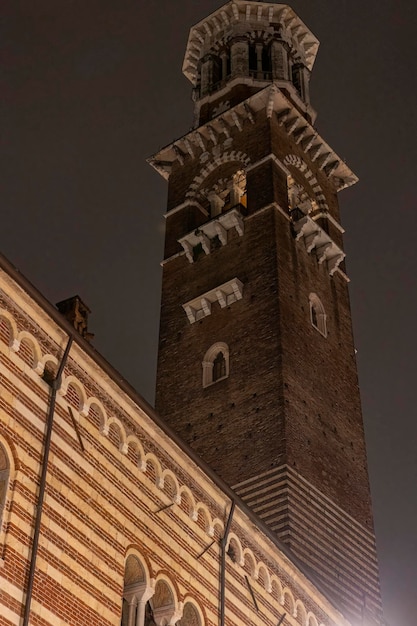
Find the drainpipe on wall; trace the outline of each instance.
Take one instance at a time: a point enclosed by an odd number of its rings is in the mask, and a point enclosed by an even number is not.
[[[225,622],[225,603],[226,561],[226,549],[228,537],[235,507],[235,502],[236,501],[232,500],[231,506],[226,527],[225,532],[220,544],[221,550],[220,584],[220,626],[224,626]]]
[[[50,451],[52,431],[55,409],[57,393],[61,386],[63,372],[73,340],[73,336],[70,336],[61,362],[56,377],[52,382],[51,389],[49,409],[47,417],[45,441],[38,498],[36,508],[36,517],[35,522],[30,566],[27,585],[25,608],[23,622],[23,626],[28,626],[29,622],[34,580],[36,568],[40,531],[48,468],[49,455]]]

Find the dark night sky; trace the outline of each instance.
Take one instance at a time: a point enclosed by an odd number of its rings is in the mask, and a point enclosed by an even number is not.
[[[78,293],[92,309],[91,330],[97,335],[93,345],[152,403],[155,371],[166,184],[146,163],[144,159],[189,130],[192,123],[191,87],[180,72],[189,27],[223,4],[220,0],[153,0],[2,0],[0,30],[1,52],[1,145],[0,149],[1,211],[0,245],[3,252],[53,303]],[[416,90],[416,4],[402,0],[347,2],[294,0],[291,5],[322,43],[312,78],[312,101],[319,114],[317,125],[320,134],[360,177],[360,183],[340,194],[351,294],[383,590],[387,619],[395,626],[415,625],[415,586],[417,579],[417,494],[416,338],[417,200],[415,166],[417,159]]]

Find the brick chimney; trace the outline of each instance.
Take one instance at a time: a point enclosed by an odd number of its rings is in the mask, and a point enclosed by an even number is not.
[[[60,302],[56,304],[58,309],[74,327],[85,340],[90,341],[94,338],[94,334],[88,332],[88,317],[91,312],[89,308],[85,304],[78,295],[77,295]]]

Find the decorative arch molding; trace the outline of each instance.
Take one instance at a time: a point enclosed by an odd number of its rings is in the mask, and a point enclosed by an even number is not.
[[[126,441],[127,437],[125,428],[121,422],[117,417],[112,416],[107,419],[104,425],[102,430],[102,434],[108,437],[110,433],[110,427],[114,426],[118,429],[119,433],[120,441],[119,449],[122,454],[127,454],[128,448]]]
[[[243,566],[245,570],[251,577],[256,578],[255,573],[256,575],[256,561],[255,557],[253,553],[249,548],[244,548],[242,557],[244,565]]]
[[[89,409],[89,405],[87,402],[87,397],[84,386],[80,383],[76,377],[72,375],[67,375],[69,376],[64,377],[62,382],[61,387],[58,391],[58,395],[62,397],[66,396],[69,390],[70,386],[73,386],[79,394],[80,405],[78,410],[80,414],[84,417],[88,415]]]
[[[194,512],[196,508],[196,504],[194,496],[191,491],[188,487],[183,485],[179,489],[180,500],[180,504],[187,502],[188,506],[188,510],[187,512],[190,519],[193,519]]]
[[[325,196],[320,185],[317,180],[313,173],[308,167],[304,161],[298,156],[293,154],[290,154],[285,157],[283,162],[285,166],[292,166],[301,172],[303,176],[307,181],[311,187],[315,195],[315,199],[322,211],[329,211]]]
[[[227,553],[232,560],[234,562],[243,568],[244,562],[243,549],[239,538],[234,533],[230,532],[228,537],[228,541],[226,549]]]
[[[169,470],[167,469],[162,472],[161,478],[164,484],[163,491],[168,491],[170,487],[170,493],[167,494],[172,500],[175,504],[180,504],[181,498],[179,490],[179,484],[177,479],[175,475]]]
[[[291,590],[287,587],[286,586],[283,590],[282,596],[282,600],[281,604],[288,610],[293,617],[296,617],[295,601],[294,596]]]
[[[144,580],[148,582],[155,579],[152,571],[152,567],[148,558],[141,550],[137,545],[131,545],[126,549],[124,562],[125,560],[125,564],[130,556],[135,557],[139,562],[143,570],[144,576]]]
[[[261,584],[262,580],[262,585],[268,593],[271,593],[271,581],[269,572],[266,566],[263,562],[259,562],[255,569],[255,574],[254,578]]]
[[[179,595],[178,590],[174,582],[164,573],[157,574],[155,586],[155,592],[152,600],[153,610],[153,614],[156,626],[174,626],[181,618],[183,614],[183,603],[178,601]]]
[[[37,341],[29,332],[25,331],[20,331],[17,336],[14,345],[13,350],[18,353],[22,347],[22,343],[26,342],[30,347],[33,353],[33,361],[31,365],[32,369],[37,373],[41,375],[43,373],[42,352],[39,345]]]
[[[186,194],[186,198],[194,198],[208,176],[216,170],[220,166],[226,163],[231,163],[235,162],[241,165],[236,169],[242,169],[242,165],[245,169],[250,163],[250,159],[248,155],[240,151],[232,151],[228,152],[224,152],[210,161],[201,171],[199,175],[194,178]]]
[[[100,418],[100,428],[101,432],[103,432],[105,424],[107,420],[107,412],[104,406],[100,400],[94,397],[91,397],[86,400],[85,406],[86,408],[86,416],[88,416],[91,410],[95,409]]]
[[[303,603],[299,600],[297,600],[295,604],[295,611],[294,609],[296,619],[301,625],[302,626],[307,626],[307,611]]]
[[[207,620],[203,610],[196,600],[188,595],[186,595],[183,600],[183,613],[181,618],[178,623],[178,626],[204,626]]]
[[[155,454],[151,453],[147,453],[145,456],[145,461],[146,467],[145,472],[151,465],[155,472],[155,483],[158,488],[162,490],[164,487],[164,480],[162,474],[162,468],[161,464]]]
[[[19,348],[18,338],[18,330],[17,325],[12,315],[8,311],[4,309],[0,309],[0,321],[3,320],[7,323],[10,333],[9,346],[12,350],[16,352]]]
[[[146,466],[145,453],[142,445],[139,439],[135,435],[131,434],[126,439],[126,444],[129,450],[130,447],[137,452],[137,466],[142,472],[146,471]]]

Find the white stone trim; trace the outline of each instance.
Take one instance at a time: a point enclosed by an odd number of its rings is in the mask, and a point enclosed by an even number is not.
[[[214,237],[218,236],[222,246],[227,245],[227,232],[234,228],[239,236],[243,236],[244,230],[244,223],[243,218],[238,209],[234,208],[224,213],[219,215],[214,219],[200,226],[183,237],[177,240],[182,246],[189,263],[194,263],[193,252],[194,247],[201,243],[206,256],[210,254],[210,242]]]
[[[303,239],[308,253],[315,251],[319,264],[326,262],[330,276],[333,276],[339,265],[345,257],[345,254],[339,246],[337,246],[329,236],[310,216],[307,215],[294,222],[294,227],[296,234],[296,241]]]
[[[327,339],[327,318],[325,310],[323,305],[319,297],[314,293],[310,293],[309,296],[310,320],[313,327]]]
[[[191,324],[211,314],[212,303],[219,302],[221,309],[243,298],[243,283],[237,278],[233,278],[227,282],[207,292],[188,302],[183,304],[183,308]]]

